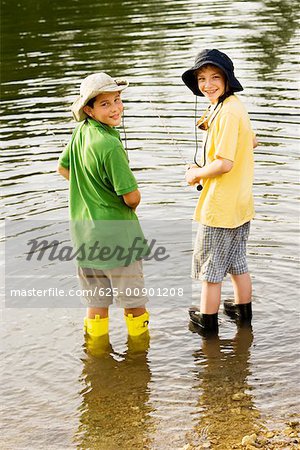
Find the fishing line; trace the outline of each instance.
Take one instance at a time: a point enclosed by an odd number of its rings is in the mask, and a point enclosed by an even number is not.
[[[164,121],[158,112],[156,108],[152,102],[150,98],[149,97],[149,102],[156,113],[157,116],[160,120],[173,145],[175,148],[179,153],[182,159],[188,167],[189,170],[190,168],[190,163],[188,163],[183,154],[181,150],[178,146],[176,141],[173,137],[169,131],[168,127],[166,126]],[[194,115],[195,117],[195,142],[196,148],[194,156],[194,161],[199,168],[204,167],[202,166],[201,166],[197,163],[196,158],[198,151],[198,147],[197,126],[197,98],[196,96],[195,107]],[[196,188],[199,192],[203,189],[202,185],[198,184]],[[206,163],[206,157],[205,155],[204,162],[204,166]]]
[[[129,158],[127,142],[127,137],[125,127],[125,108],[123,109],[122,118],[122,125],[124,136],[124,144],[126,145],[124,145],[127,157],[128,162],[129,162]]]
[[[57,139],[57,135],[51,130],[49,129],[45,130],[50,133]],[[62,147],[65,147],[66,143],[65,145],[58,137],[59,142]]]
[[[171,141],[173,145],[180,155],[185,164],[189,165],[189,164],[183,154],[182,151],[178,145],[176,141],[171,134],[164,120],[160,115],[157,110],[156,106],[153,103],[149,97],[149,102],[151,105],[157,116],[160,120],[163,127]]]

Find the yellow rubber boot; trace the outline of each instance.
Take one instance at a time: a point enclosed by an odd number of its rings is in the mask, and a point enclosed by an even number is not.
[[[113,351],[109,340],[109,334],[104,335],[99,337],[89,336],[91,335],[87,334],[85,336],[85,348],[87,352],[88,353],[93,356],[98,358],[103,357],[108,355]]]
[[[128,314],[125,318],[129,336],[139,336],[148,331],[149,315],[150,314],[146,311],[145,313],[139,316],[135,317],[134,318],[132,314]]]
[[[89,336],[94,337],[99,337],[108,334],[109,330],[109,318],[103,318],[101,319],[99,315],[96,315],[94,319],[89,318],[85,317],[84,320],[84,330]]]
[[[132,336],[128,335],[127,348],[128,346],[128,354],[132,354],[145,353],[148,351],[150,343],[150,339],[149,330],[138,336]]]

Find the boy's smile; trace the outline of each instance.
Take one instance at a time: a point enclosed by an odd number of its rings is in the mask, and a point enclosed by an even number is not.
[[[97,96],[95,101],[93,107],[87,106],[84,107],[84,112],[86,112],[89,116],[98,121],[113,127],[120,125],[123,109],[123,104],[121,99],[120,92],[109,92],[107,93],[102,93]]]
[[[217,103],[219,97],[225,93],[226,83],[225,77],[223,71],[217,67],[212,65],[209,65],[199,70],[197,74],[197,78],[199,90],[203,93],[204,96],[208,98],[211,103],[213,104]]]

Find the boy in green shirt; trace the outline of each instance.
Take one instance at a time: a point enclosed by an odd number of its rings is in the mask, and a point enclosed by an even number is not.
[[[108,308],[115,298],[119,306],[123,307],[129,336],[138,336],[148,331],[149,315],[144,306],[148,299],[145,292],[141,257],[148,253],[135,210],[141,199],[136,180],[129,166],[127,157],[118,132],[115,128],[121,123],[123,108],[120,92],[128,86],[128,82],[114,79],[104,73],[96,73],[85,78],[80,85],[80,94],[72,106],[73,117],[80,123],[75,129],[71,140],[59,158],[58,172],[69,181],[69,207],[72,232],[76,247],[81,256],[77,258],[79,279],[83,290],[87,292],[84,299],[88,311],[84,321],[86,333],[93,338],[108,335]],[[124,250],[128,250],[135,241],[143,242],[142,250],[123,257]],[[99,247],[99,239],[101,244],[105,244],[95,258],[96,251]],[[92,251],[93,256],[86,257],[88,247]]]

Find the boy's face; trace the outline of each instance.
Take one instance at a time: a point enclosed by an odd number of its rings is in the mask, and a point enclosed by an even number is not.
[[[97,96],[93,106],[94,107],[86,106],[83,108],[84,112],[94,119],[110,126],[110,127],[114,127],[120,125],[122,116],[123,108],[123,104],[121,99],[120,92],[112,92],[108,93],[102,93]]]
[[[219,97],[225,93],[226,85],[226,81],[225,76],[222,70],[215,66],[210,65],[205,67],[204,67],[199,70],[196,75],[199,89],[204,96],[208,98],[211,103],[213,104],[217,103]]]

